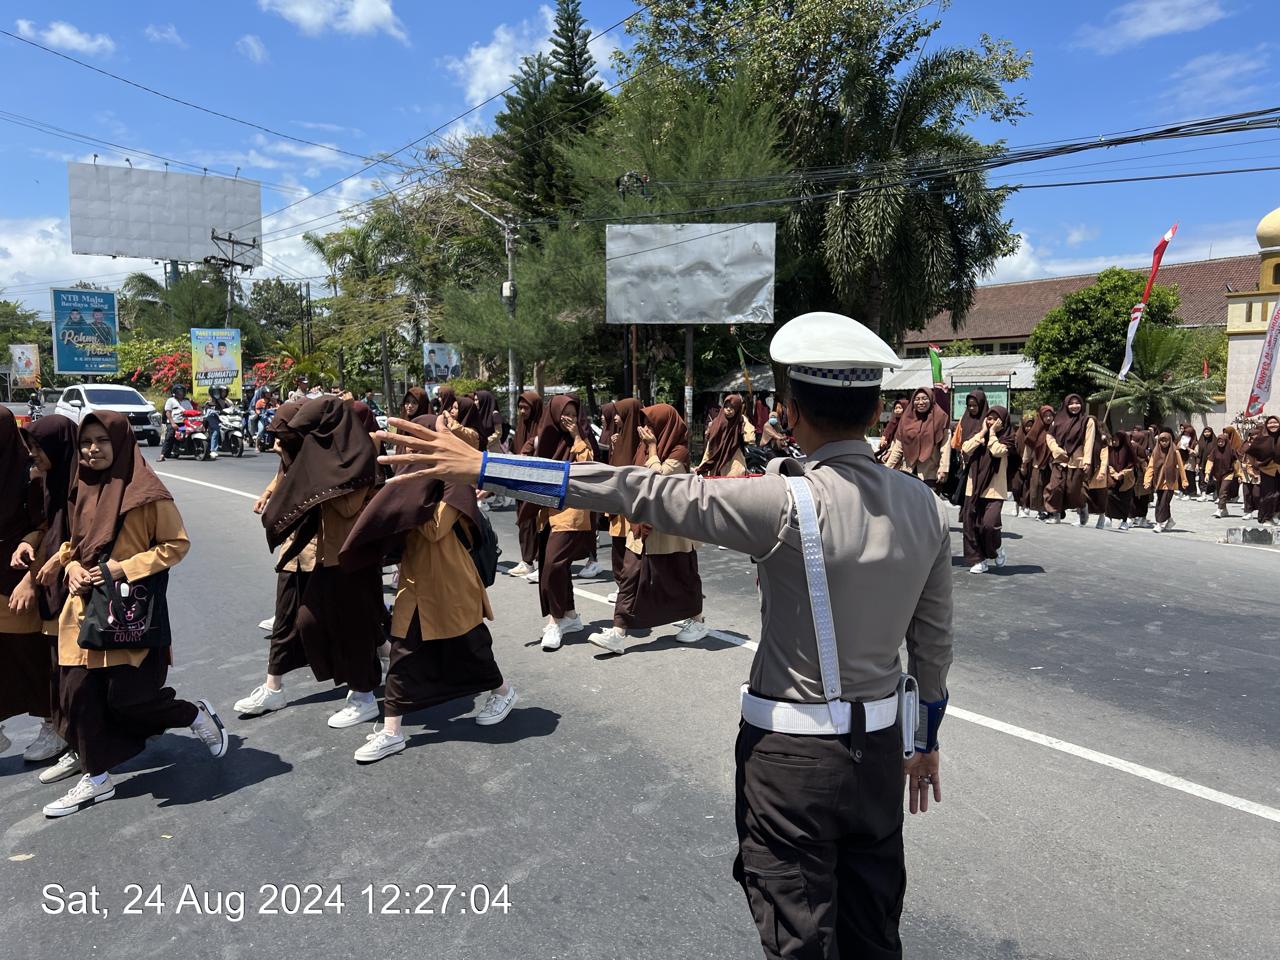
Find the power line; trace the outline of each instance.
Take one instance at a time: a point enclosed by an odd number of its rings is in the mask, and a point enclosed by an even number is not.
[[[163,99],[229,121],[267,133],[279,138],[327,150],[363,161],[369,161],[369,157],[347,151],[329,144],[320,143],[281,132],[261,124],[234,116],[166,93],[101,68],[7,30],[0,29],[0,34],[107,77]]]

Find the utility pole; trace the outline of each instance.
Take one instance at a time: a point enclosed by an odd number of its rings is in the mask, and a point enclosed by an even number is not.
[[[233,286],[234,280],[234,269],[238,267],[243,270],[251,268],[251,264],[238,262],[236,258],[236,247],[244,247],[250,249],[256,249],[259,241],[256,237],[251,241],[241,241],[236,239],[233,233],[229,232],[224,236],[219,236],[215,229],[211,229],[211,240],[222,249],[221,245],[226,244],[229,248],[227,257],[206,257],[204,262],[224,267],[227,272],[227,286],[226,327],[230,329],[234,302]]]
[[[314,319],[310,281],[305,281],[305,288],[306,307],[305,316],[304,348],[308,355],[313,354],[315,349],[314,340],[314,329],[313,325]]]
[[[507,310],[510,324],[508,355],[508,414],[510,423],[515,424],[518,388],[516,382],[516,360],[514,348],[510,345],[514,336],[516,289],[514,274],[516,233],[514,224],[497,216],[458,191],[453,196],[460,202],[470,206],[497,224],[503,231],[507,262],[508,276],[502,287],[501,295]]]

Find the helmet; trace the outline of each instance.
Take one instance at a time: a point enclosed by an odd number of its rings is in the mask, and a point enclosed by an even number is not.
[[[171,394],[175,395],[179,392],[186,392],[186,387],[181,383],[175,382],[172,386],[171,390]]]

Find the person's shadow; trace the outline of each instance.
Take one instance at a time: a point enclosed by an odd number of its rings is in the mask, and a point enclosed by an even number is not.
[[[410,747],[444,742],[459,743],[510,744],[526,740],[550,736],[558,727],[561,714],[539,706],[522,706],[519,700],[504,720],[496,725],[478,725],[470,714],[477,704],[470,697],[460,699],[405,715],[402,728]],[[424,727],[411,733],[407,727]]]
[[[122,777],[117,782],[116,797],[153,796],[161,807],[189,805],[208,802],[291,772],[294,767],[275,754],[244,746],[244,738],[230,734],[228,752],[220,759],[211,758],[205,744],[193,738],[167,734],[151,741],[143,753],[112,771],[113,775],[123,775],[138,771],[134,776]]]

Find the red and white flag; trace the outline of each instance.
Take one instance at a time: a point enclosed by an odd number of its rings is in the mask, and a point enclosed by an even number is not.
[[[1271,318],[1263,344],[1245,413],[1250,417],[1262,414],[1266,403],[1269,402],[1278,343],[1280,345],[1280,304],[1279,302]]]
[[[1163,236],[1156,246],[1153,255],[1153,262],[1149,277],[1143,292],[1141,301],[1132,308],[1130,322],[1128,328],[1124,361],[1118,376],[1118,380],[1125,380],[1133,362],[1133,345],[1135,336],[1150,296],[1164,253],[1177,231],[1178,226],[1176,222]]]

